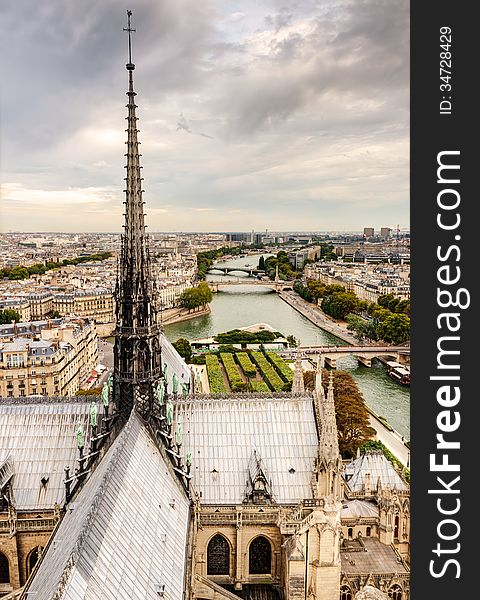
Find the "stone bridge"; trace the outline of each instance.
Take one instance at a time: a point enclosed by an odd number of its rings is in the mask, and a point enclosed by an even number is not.
[[[245,285],[266,287],[278,293],[279,293],[285,290],[292,290],[292,282],[283,281],[259,280],[247,278],[241,278],[234,280],[228,280],[223,282],[209,281],[208,284],[212,292],[218,292],[221,288],[233,286]]]
[[[265,270],[260,270],[256,268],[240,267],[225,267],[213,266],[207,270],[208,273],[217,274],[227,275],[231,273],[238,272],[246,273],[250,277],[261,275],[265,275]]]
[[[356,346],[350,345],[340,346],[322,345],[320,346],[302,346],[298,348],[302,354],[308,357],[323,356],[327,365],[332,368],[336,368],[336,360],[339,355],[351,354],[363,365],[367,367],[371,367],[373,358],[377,358],[385,362],[388,361],[407,362],[410,354],[410,346],[388,346],[360,345]],[[297,349],[293,349],[279,352],[282,357],[289,358],[295,358]]]

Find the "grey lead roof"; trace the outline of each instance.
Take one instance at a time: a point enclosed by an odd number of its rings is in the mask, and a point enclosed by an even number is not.
[[[262,463],[262,470],[271,484],[274,497],[278,503],[289,504],[312,497],[311,477],[318,446],[318,437],[311,398],[285,398],[246,399],[231,397],[227,399],[179,401],[176,406],[176,417],[183,425],[185,451],[192,450],[192,483],[196,492],[201,492],[201,504],[242,504],[247,489],[248,465],[255,450]]]
[[[362,538],[365,550],[360,552],[349,552],[341,547],[340,553],[341,555],[341,571],[345,574],[374,574],[379,573],[383,574],[394,573],[408,573],[408,570],[398,556],[395,551],[391,546],[382,543],[376,538]]]
[[[179,384],[186,383],[184,384],[190,383],[191,377],[191,370],[172,345],[162,333],[160,339],[162,354],[162,365],[166,362],[168,366],[168,373],[167,375],[169,384],[168,389],[170,394],[172,390],[171,382],[174,371],[178,378]],[[179,393],[182,391],[180,386]]]
[[[85,403],[52,403],[10,404],[3,402],[0,406],[0,464],[10,455],[13,465],[13,486],[14,502],[17,509],[53,509],[55,503],[62,504],[64,500],[64,468],[70,465],[72,474],[76,465],[77,453],[75,430],[79,421],[85,425],[88,419],[89,404]],[[42,486],[41,477],[48,477],[48,482]]]
[[[383,488],[389,485],[392,490],[395,486],[397,490],[407,490],[408,486],[396,471],[390,462],[384,455],[382,451],[376,451],[372,452],[367,452],[346,465],[344,473],[344,477],[349,487],[353,491],[363,491],[365,482],[365,475],[369,473],[370,477],[371,489],[375,489],[379,478]]]
[[[341,518],[362,517],[379,517],[379,510],[377,505],[373,502],[368,501],[364,500],[354,499],[352,500],[344,500],[342,507],[341,514]]]
[[[157,448],[139,417],[133,412],[129,421],[78,494],[67,507],[67,511],[46,551],[33,580],[27,589],[28,595],[36,600],[101,600],[159,600],[158,586],[165,586],[165,599],[170,600],[183,600],[184,571],[189,513],[189,501],[162,453]]]

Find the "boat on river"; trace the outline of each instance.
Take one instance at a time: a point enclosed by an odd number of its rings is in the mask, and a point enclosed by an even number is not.
[[[410,372],[409,368],[404,366],[397,362],[393,361],[389,361],[386,363],[387,369],[387,373],[392,379],[405,386],[410,386]]]

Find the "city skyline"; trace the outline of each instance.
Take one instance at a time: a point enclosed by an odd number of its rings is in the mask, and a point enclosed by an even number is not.
[[[158,5],[148,0],[130,2],[134,15],[134,50],[144,171],[148,222],[150,232],[207,231],[360,231],[364,225],[408,228],[408,3],[392,5],[380,0],[351,3],[308,2],[284,4],[273,0],[258,7],[252,2],[184,2]],[[117,100],[125,90],[126,38],[122,36],[123,14],[112,0],[98,5],[92,2],[56,6],[56,2],[35,3],[21,2],[2,10],[11,60],[7,67],[8,93],[2,93],[2,188],[1,231],[112,232],[121,231],[123,191],[124,103]]]

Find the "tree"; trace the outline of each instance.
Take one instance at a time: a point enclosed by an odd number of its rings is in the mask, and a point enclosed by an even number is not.
[[[173,343],[173,346],[178,353],[187,363],[191,361],[192,355],[192,349],[190,343],[187,339],[183,338],[179,338],[176,342]]]
[[[265,270],[265,259],[263,255],[261,255],[259,260],[258,267],[259,270]]]
[[[53,310],[50,316],[52,319],[56,319],[61,317],[62,316],[59,311],[55,310]]]
[[[10,324],[13,320],[17,323],[21,321],[21,316],[19,312],[18,314],[18,311],[11,309],[3,309],[5,310],[0,310],[0,324]]]
[[[290,347],[297,347],[298,343],[297,339],[292,335],[288,335],[286,339],[287,339],[289,346]]]
[[[378,340],[378,334],[377,330],[379,321],[376,319],[367,320],[355,314],[349,314],[346,318],[348,325],[348,329],[355,332],[357,339],[361,342],[365,339],[376,341]]]
[[[344,319],[348,314],[356,311],[358,304],[358,299],[354,293],[350,292],[336,292],[326,296],[325,296],[322,302],[322,311],[336,319]]]
[[[196,309],[209,303],[212,299],[212,293],[207,283],[202,281],[197,287],[188,288],[178,297],[178,302],[181,307],[189,310]]]
[[[389,315],[378,324],[378,334],[381,339],[389,343],[401,344],[407,341],[410,337],[410,319],[407,315],[394,313]]]
[[[205,306],[212,301],[212,292],[209,286],[206,282],[200,282],[197,288],[199,296],[199,300],[202,304],[202,306]]]
[[[336,370],[334,374],[334,395],[339,448],[340,454],[345,458],[352,458],[356,456],[357,449],[374,436],[376,432],[369,424],[369,414],[363,398],[354,379],[349,372]],[[311,371],[304,374],[305,385],[307,389],[314,389],[315,373]],[[325,395],[328,390],[328,371],[323,368],[322,377]]]

